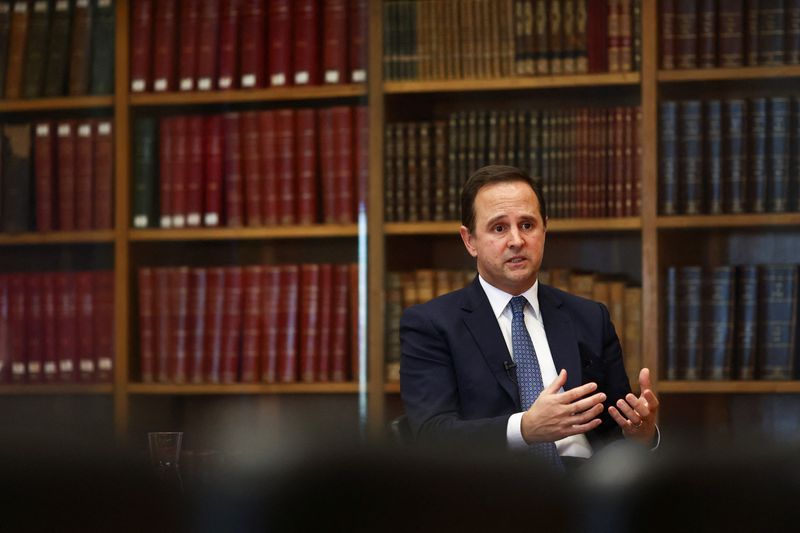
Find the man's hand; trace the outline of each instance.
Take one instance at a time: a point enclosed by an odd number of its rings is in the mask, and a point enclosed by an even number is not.
[[[559,392],[566,382],[567,372],[562,369],[557,378],[545,388],[521,419],[521,433],[526,443],[554,441],[573,435],[584,433],[598,427],[602,421],[597,417],[603,412],[603,403],[607,397],[603,392],[584,397],[597,389],[597,383],[588,383],[564,392]]]
[[[655,437],[656,428],[655,423],[659,402],[653,391],[648,368],[643,368],[639,375],[639,380],[641,395],[637,397],[631,393],[627,394],[625,398],[617,401],[616,406],[609,407],[609,413],[622,429],[625,437],[641,442],[646,445],[650,445]]]

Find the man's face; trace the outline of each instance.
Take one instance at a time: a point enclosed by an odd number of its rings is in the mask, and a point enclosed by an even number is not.
[[[533,285],[542,262],[546,229],[545,222],[542,218],[538,200],[532,188],[522,180],[489,184],[480,189],[474,200],[475,228],[473,234],[463,225],[460,231],[462,239],[468,252],[477,259],[478,272],[490,284],[512,295],[519,295]]]

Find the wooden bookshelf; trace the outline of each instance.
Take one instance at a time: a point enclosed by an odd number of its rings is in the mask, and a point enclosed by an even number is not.
[[[400,392],[400,383],[398,382],[389,382],[385,383],[384,388],[385,393],[390,394],[399,394]]]
[[[32,232],[16,234],[0,234],[0,245],[29,245],[52,244],[73,244],[96,243],[113,243],[115,240],[115,232],[112,230],[100,230],[98,231],[81,231],[59,232]]]
[[[793,394],[800,393],[800,381],[756,381],[660,381],[658,390],[663,393],[678,394],[778,394]]]
[[[279,239],[330,238],[350,238],[358,236],[358,226],[354,224],[347,225],[333,224],[322,224],[309,226],[283,226],[243,228],[194,228],[172,229],[133,229],[128,231],[130,241],[169,241],[234,240]]]
[[[126,388],[129,393],[139,395],[226,395],[291,394],[351,394],[359,392],[359,384],[354,382],[330,383],[302,383],[268,384],[257,383],[247,384],[242,383],[228,384],[159,384],[129,383]]]
[[[762,228],[784,226],[800,226],[800,213],[782,213],[780,214],[755,214],[721,215],[673,216],[660,216],[657,221],[657,227],[662,228],[684,229],[701,228]]]
[[[698,69],[682,70],[658,70],[657,77],[658,82],[692,82],[738,80],[756,80],[768,78],[793,78],[800,77],[800,66],[758,66],[731,68]]]
[[[367,94],[366,86],[362,84],[338,84],[325,86],[295,86],[246,90],[206,91],[131,93],[129,97],[130,105],[134,107],[147,106],[192,106],[214,104],[244,103],[249,102],[314,100],[335,99],[363,97]]]
[[[114,96],[109,96],[102,95],[98,96],[68,97],[47,98],[20,100],[4,100],[0,99],[0,113],[34,112],[39,111],[82,110],[89,110],[103,108],[111,109],[114,104]]]
[[[640,81],[640,74],[636,72],[559,76],[515,77],[503,78],[458,80],[416,81],[398,81],[384,82],[383,88],[384,94],[438,93],[484,91],[516,91],[559,88],[638,85]]]
[[[556,219],[548,222],[548,232],[594,232],[637,231],[641,229],[641,221],[639,217],[628,217],[624,218],[578,219]],[[461,226],[460,221],[444,221],[440,222],[392,223],[384,223],[384,234],[389,235],[457,235]]]
[[[68,384],[22,384],[0,385],[0,396],[8,395],[21,396],[58,395],[111,395],[115,386],[111,384],[90,384],[70,383]]]

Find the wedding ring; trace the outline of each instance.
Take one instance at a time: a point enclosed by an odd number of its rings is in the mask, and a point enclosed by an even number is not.
[[[643,422],[641,421],[640,421],[636,424],[632,424],[633,428],[637,429],[641,428]]]

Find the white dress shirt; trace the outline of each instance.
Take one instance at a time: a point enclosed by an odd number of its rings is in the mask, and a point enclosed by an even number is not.
[[[544,386],[546,387],[556,379],[560,369],[556,369],[549,346],[539,308],[538,295],[538,279],[532,287],[522,294],[528,302],[524,309],[524,315],[525,325],[532,340],[540,368]],[[479,280],[483,289],[487,296],[504,338],[509,352],[513,356],[511,333],[512,312],[509,303],[513,296],[491,285],[479,275]],[[559,455],[587,458],[592,456],[592,448],[585,435],[579,434],[562,439],[555,442]],[[508,421],[507,430],[507,440],[510,448],[523,448],[528,446],[522,435],[521,428],[522,412],[512,415]]]

